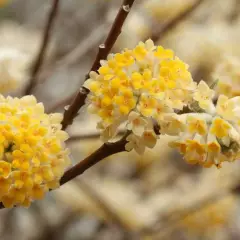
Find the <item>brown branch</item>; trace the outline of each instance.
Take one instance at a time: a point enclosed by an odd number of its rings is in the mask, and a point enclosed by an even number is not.
[[[102,145],[102,146],[89,156],[65,172],[63,176],[60,181],[60,185],[62,185],[73,179],[78,176],[85,172],[88,169],[102,160],[107,157],[115,154],[121,152],[125,151],[125,146],[127,142],[126,138],[129,134],[128,132],[123,138],[116,142],[112,143],[106,143]]]
[[[25,91],[25,95],[27,95],[31,94],[32,91],[36,85],[38,80],[38,76],[44,61],[48,45],[49,45],[50,39],[54,24],[54,20],[55,20],[58,13],[60,2],[60,0],[53,0],[51,9],[50,10],[48,19],[46,25],[43,35],[41,46],[35,62],[32,68],[30,76],[31,76],[28,84]]]
[[[70,137],[70,138],[65,142],[69,144],[70,143],[81,140],[91,140],[91,139],[95,140],[100,138],[100,133],[98,132],[94,132],[86,134],[82,134],[71,136]]]
[[[162,39],[163,35],[164,36],[175,27],[188,16],[205,0],[196,0],[192,5],[178,15],[173,18],[165,23],[164,22],[159,31],[154,31],[154,32],[150,38],[151,39],[155,42],[156,42]]]
[[[91,71],[97,71],[100,66],[100,60],[106,59],[109,53],[116,41],[121,32],[122,28],[123,25],[126,19],[135,0],[124,0],[119,10],[111,29],[104,43],[99,46],[98,53],[92,66],[86,78],[87,79]],[[68,125],[72,124],[74,118],[77,116],[78,112],[85,103],[85,101],[89,92],[88,88],[82,87],[81,87],[74,99],[70,105],[64,112],[64,117],[62,123],[62,129],[66,129]]]
[[[70,138],[65,142],[69,144],[70,143],[81,140],[96,140],[100,139],[100,132],[98,131],[90,133],[89,133],[76,135],[70,136]],[[126,131],[123,129],[122,129],[118,131],[118,136],[122,136],[124,135]]]

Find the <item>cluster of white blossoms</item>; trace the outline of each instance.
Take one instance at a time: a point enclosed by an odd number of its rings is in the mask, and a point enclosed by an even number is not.
[[[128,142],[126,146],[127,151],[134,149],[139,153],[144,153],[145,147],[154,148],[158,137],[154,129],[154,123],[160,124],[166,115],[183,109],[189,102],[196,85],[193,81],[187,65],[174,55],[173,51],[164,48],[160,46],[155,46],[151,40],[147,40],[145,43],[141,42],[132,50],[126,49],[121,53],[113,54],[109,54],[107,61],[101,61],[101,66],[97,72],[91,72],[90,77],[84,84],[90,91],[88,98],[88,108],[90,112],[98,115],[100,119],[98,127],[101,131],[101,137],[105,142],[115,137],[119,129],[120,125],[124,125],[131,133],[127,138]]]

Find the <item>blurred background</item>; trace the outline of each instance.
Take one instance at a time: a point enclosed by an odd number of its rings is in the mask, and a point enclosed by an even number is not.
[[[240,162],[224,163],[221,169],[204,169],[198,166],[186,164],[178,153],[168,148],[169,137],[162,136],[154,150],[147,151],[143,157],[133,153],[122,153],[104,160],[73,181],[52,192],[42,201],[36,202],[29,208],[4,209],[0,211],[0,238],[4,240],[43,240],[47,239],[62,240],[117,240],[128,239],[215,240],[231,240],[240,239],[240,173]],[[240,95],[240,0],[136,0],[122,33],[114,47],[113,52],[121,51],[121,49],[134,47],[138,42],[152,37],[156,43],[175,50],[177,56],[190,65],[190,69],[195,81],[204,80],[210,84],[217,79],[223,84],[217,90],[231,96]],[[99,44],[101,44],[109,30],[120,5],[121,0],[62,0],[51,37],[50,45],[43,65],[37,77],[38,83],[32,92],[38,100],[43,102],[47,112],[62,112],[65,105],[69,104],[69,100],[82,83],[95,57]],[[5,95],[22,96],[30,78],[32,65],[38,54],[44,30],[52,2],[51,0],[0,0],[0,92]],[[98,139],[95,119],[83,109],[73,125],[68,130],[72,137],[68,142],[74,161],[79,161],[99,147],[101,143]]]

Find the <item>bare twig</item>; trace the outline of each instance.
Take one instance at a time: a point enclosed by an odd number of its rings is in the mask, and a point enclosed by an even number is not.
[[[81,140],[85,140],[98,139],[100,138],[100,133],[98,132],[91,132],[93,133],[82,134],[71,136],[70,137],[66,142],[66,143],[70,143]]]
[[[72,50],[61,58],[52,66],[52,65],[48,67],[44,68],[39,77],[39,79],[38,84],[43,83],[53,74],[53,72],[63,67],[65,68],[69,67],[74,64],[81,58],[87,54],[93,47],[94,46],[100,42],[103,36],[106,31],[107,24],[105,23],[95,29],[82,41]],[[68,103],[64,104],[64,100],[63,102],[59,102],[55,104],[49,108],[50,110],[48,111],[52,112],[56,109],[64,106],[70,103],[73,98],[71,94],[71,99],[67,101],[68,100],[65,101]]]
[[[97,71],[100,66],[100,60],[105,59],[106,59],[109,53],[116,41],[121,32],[122,28],[123,25],[126,19],[135,0],[124,0],[119,10],[111,29],[104,43],[99,46],[99,48],[98,53],[92,66],[88,74],[86,80],[88,77],[90,72],[93,71]],[[85,103],[86,98],[89,92],[88,88],[82,87],[81,87],[74,99],[70,105],[65,111],[64,113],[64,117],[62,123],[62,129],[66,129],[68,125],[72,124],[74,118],[77,116],[78,112]]]
[[[61,0],[53,0],[52,5],[47,22],[44,32],[42,41],[41,46],[38,53],[37,58],[35,62],[31,71],[31,75],[30,79],[25,91],[25,94],[28,95],[30,94],[37,83],[39,71],[40,71],[44,61],[48,45],[49,45],[51,35],[54,24],[54,20],[55,20],[59,9],[60,1]]]
[[[75,135],[71,136],[70,137],[66,142],[66,143],[70,143],[81,140],[91,140],[91,139],[95,140],[100,139],[100,133],[99,131],[95,131],[97,132],[93,132],[84,134]],[[126,129],[122,129],[118,131],[118,136],[123,136],[126,131],[124,130]]]
[[[99,43],[101,40],[103,36],[103,35],[106,31],[107,24],[105,23],[103,23],[103,24],[97,27],[97,29],[95,29],[79,44],[71,51],[65,56],[57,62],[57,67],[61,66],[65,66],[65,67],[70,65],[77,61],[80,55],[81,56],[82,56],[89,52],[88,51],[92,49],[92,47]]]
[[[163,35],[164,36],[176,26],[188,16],[205,0],[196,0],[192,5],[178,15],[173,18],[165,23],[161,26],[160,30],[154,31],[151,37],[150,38],[155,42],[156,42],[162,39]]]
[[[104,143],[102,146],[89,156],[68,170],[67,170],[63,176],[60,181],[61,186],[62,185],[80,175],[85,171],[105,158],[114,154],[125,151],[125,146],[127,142],[126,138],[129,134],[128,132],[123,138],[116,142],[112,143]]]

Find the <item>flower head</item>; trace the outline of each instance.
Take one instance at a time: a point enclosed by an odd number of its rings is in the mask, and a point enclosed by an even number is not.
[[[110,127],[113,126],[124,124],[128,130],[133,131],[129,138],[133,141],[126,146],[128,150],[134,148],[139,145],[134,143],[140,143],[147,147],[151,147],[155,145],[156,135],[153,130],[153,120],[160,124],[168,114],[173,114],[175,110],[181,110],[191,99],[192,91],[195,89],[196,85],[193,81],[187,65],[174,55],[173,51],[159,46],[155,46],[151,40],[147,40],[145,43],[141,42],[132,50],[126,49],[120,53],[109,55],[107,61],[101,61],[101,66],[97,72],[91,72],[90,77],[84,84],[90,91],[88,99],[89,109],[100,117],[100,124],[103,128],[117,131],[117,128]],[[106,139],[107,141],[116,135],[113,131],[107,131],[112,133]]]
[[[179,138],[169,144],[171,147],[176,148],[182,153],[186,161],[193,164],[199,164],[205,167],[210,167],[214,165],[221,168],[221,163],[225,161],[231,162],[239,158],[240,148],[240,135],[238,111],[239,107],[239,97],[229,99],[225,96],[219,96],[217,104],[213,111],[210,113],[191,113],[185,114],[185,117],[179,118],[185,126],[178,134]]]
[[[63,174],[65,169],[70,163],[68,150],[64,146],[64,142],[68,137],[67,133],[61,130],[61,126],[62,114],[52,114],[48,115],[44,113],[44,108],[42,104],[37,102],[33,96],[26,96],[20,99],[0,96],[0,186],[1,190],[0,195],[0,201],[6,207],[11,207],[15,205],[22,206],[28,206],[32,200],[41,199],[48,190],[57,187],[60,179]]]

